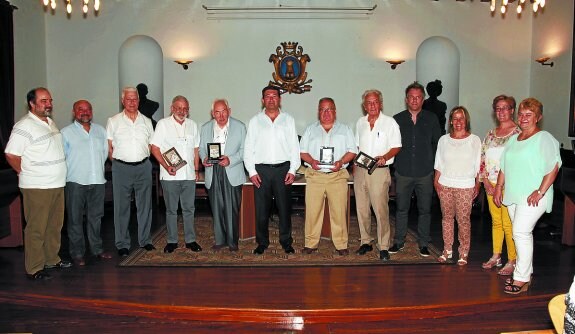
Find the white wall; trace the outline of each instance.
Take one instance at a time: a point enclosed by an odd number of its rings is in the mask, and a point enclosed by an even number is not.
[[[554,63],[554,67],[542,66],[534,61],[531,62],[530,92],[533,97],[540,99],[544,107],[544,117],[543,128],[553,134],[568,150],[572,147],[568,135],[568,129],[570,102],[570,93],[572,89],[570,82],[571,76],[573,41],[573,24],[574,0],[553,1],[553,6],[546,6],[545,11],[534,20],[533,29],[533,45],[531,58],[534,59],[548,55]]]
[[[105,124],[106,118],[118,110],[118,49],[128,37],[138,34],[149,35],[159,42],[164,51],[164,102],[179,94],[187,96],[191,103],[191,117],[199,123],[208,120],[211,101],[217,97],[228,97],[234,116],[246,122],[260,108],[260,90],[270,80],[273,68],[268,59],[280,42],[297,40],[311,58],[307,71],[313,82],[311,92],[300,95],[283,95],[283,108],[297,118],[299,133],[315,118],[318,98],[329,95],[336,100],[339,120],[352,125],[361,114],[361,94],[365,89],[376,88],[383,91],[385,113],[392,115],[404,109],[404,88],[415,79],[415,54],[420,43],[431,36],[444,36],[455,42],[461,53],[460,104],[467,106],[471,113],[473,132],[481,136],[494,126],[490,108],[492,97],[502,93],[514,95],[518,100],[530,95],[530,72],[540,70],[533,65],[531,26],[533,19],[530,13],[518,18],[514,13],[504,17],[490,14],[489,4],[476,1],[470,2],[410,0],[352,1],[290,1],[290,5],[305,4],[314,6],[327,5],[379,5],[370,20],[207,20],[201,5],[207,3],[211,6],[244,4],[257,5],[258,1],[217,1],[141,0],[103,1],[99,17],[78,15],[78,10],[68,19],[61,9],[55,15],[43,14],[41,3],[22,0],[13,3],[46,17],[46,65],[48,88],[52,91],[57,107],[55,118],[61,127],[69,122],[71,105],[76,99],[85,98],[93,103],[98,123]],[[560,25],[559,29],[571,29],[572,18],[557,21],[550,15],[571,16],[573,11],[565,13],[565,1],[548,1],[546,12],[538,16],[536,24],[547,25],[541,19]],[[187,72],[172,60],[186,57],[195,60]],[[393,71],[383,59],[404,58],[406,62]],[[17,47],[16,58],[34,60],[33,55],[26,48]],[[16,16],[17,26],[26,30],[27,22]],[[546,122],[546,128],[555,132],[563,131],[560,124],[553,128]],[[568,85],[569,78],[561,76],[558,87]],[[561,98],[568,105],[568,93],[563,90]],[[541,92],[542,100],[550,94]],[[279,1],[264,1],[268,5]],[[557,70],[569,72],[562,66]],[[19,70],[17,76],[25,75]]]
[[[15,53],[14,57],[15,95],[15,120],[17,120],[27,112],[26,97],[27,92],[31,89],[40,86],[47,86],[48,83],[46,69],[47,65],[46,60],[45,23],[45,16],[41,6],[38,6],[40,2],[20,0],[10,2],[19,8],[13,12],[14,22],[14,43]]]

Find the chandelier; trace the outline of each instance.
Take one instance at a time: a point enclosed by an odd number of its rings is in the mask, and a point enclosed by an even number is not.
[[[53,10],[55,10],[57,6],[56,2],[58,1],[56,0],[43,0],[43,4],[45,8],[49,7]],[[66,12],[69,14],[73,13],[72,12],[72,0],[61,0],[59,1],[64,1],[66,4]],[[90,0],[81,0],[82,4],[83,2],[82,10],[84,14],[87,14],[89,8],[89,4]],[[100,0],[92,0],[93,2],[93,7],[94,11],[98,12],[100,7]]]
[[[533,12],[537,12],[539,8],[543,8],[545,6],[546,0],[531,0]],[[513,0],[501,0],[501,3],[500,10],[502,14],[505,14],[507,10],[507,7],[509,3],[515,1]],[[525,5],[526,0],[517,0],[517,5],[516,10],[518,14],[521,14],[526,4]],[[496,8],[496,0],[491,0],[491,4],[490,8],[491,12],[495,12]]]

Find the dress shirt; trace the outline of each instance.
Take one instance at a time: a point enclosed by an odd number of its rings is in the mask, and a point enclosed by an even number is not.
[[[158,121],[155,131],[150,144],[158,147],[162,154],[173,147],[176,148],[182,159],[188,162],[184,167],[180,168],[174,176],[170,175],[162,166],[160,169],[160,179],[173,181],[176,180],[195,180],[194,149],[199,147],[200,137],[196,123],[187,117],[182,124],[178,123],[173,116],[168,116]]]
[[[370,124],[367,115],[358,119],[356,126],[355,142],[360,151],[372,157],[381,156],[387,153],[391,148],[398,148],[402,146],[400,129],[394,118],[380,113],[374,124],[373,129],[370,128]],[[395,157],[393,157],[385,161],[388,166],[394,162]]]
[[[320,159],[320,147],[334,147],[334,162],[340,159],[348,152],[357,153],[357,148],[354,139],[352,130],[346,125],[336,121],[328,133],[318,120],[307,127],[300,141],[300,152],[311,154],[312,158],[319,161]],[[324,168],[319,171],[327,172],[331,172],[330,168]],[[344,164],[341,169],[346,169],[348,164]],[[306,166],[312,166],[306,162]]]
[[[29,111],[22,119],[15,124],[11,133],[9,141],[4,152],[21,157],[21,171],[19,175],[19,187],[26,189],[50,189],[64,187],[66,180],[66,166],[61,134],[56,125],[51,118],[47,118],[48,124]]]
[[[481,151],[481,141],[478,136],[471,134],[467,137],[462,139],[452,139],[449,133],[441,137],[438,144],[435,160],[434,168],[441,173],[438,181],[441,185],[453,188],[467,189],[475,187],[475,179],[479,171]]]
[[[67,182],[74,182],[82,185],[101,184],[106,184],[105,173],[105,163],[108,156],[108,147],[106,130],[100,124],[91,123],[89,132],[86,131],[82,125],[75,121],[61,130],[63,138],[64,148],[64,152],[66,157],[67,173]]]
[[[255,167],[256,164],[276,164],[288,161],[290,162],[289,173],[294,175],[301,164],[300,155],[299,144],[294,120],[292,116],[282,111],[273,122],[266,114],[264,110],[250,119],[248,127],[244,149],[244,162],[246,169],[251,177],[257,174]]]
[[[229,124],[229,119],[226,125],[222,128],[221,129],[217,122],[214,122],[213,131],[214,134],[213,138],[213,142],[218,143],[220,143],[221,149],[221,153],[224,154],[226,141],[227,139]]]
[[[113,158],[128,162],[139,162],[150,156],[149,146],[151,137],[153,134],[153,129],[151,120],[139,112],[134,122],[123,111],[109,118],[106,129],[108,140],[112,140],[113,154]]]
[[[395,162],[394,166],[398,175],[409,177],[422,177],[428,175],[433,172],[434,168],[435,153],[437,148],[437,143],[441,134],[439,124],[436,115],[426,110],[419,111],[414,125],[410,111],[405,110],[393,116],[400,128],[402,140],[402,148],[395,158]]]

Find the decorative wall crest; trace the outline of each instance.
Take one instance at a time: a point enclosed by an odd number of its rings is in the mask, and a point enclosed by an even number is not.
[[[310,91],[312,87],[309,83],[312,83],[311,79],[307,80],[306,63],[312,61],[307,54],[303,54],[303,48],[298,46],[298,42],[282,42],[276,49],[276,54],[271,54],[268,61],[274,64],[275,72],[271,74],[274,81],[270,81],[268,85],[278,87],[284,93],[286,92],[300,94]]]

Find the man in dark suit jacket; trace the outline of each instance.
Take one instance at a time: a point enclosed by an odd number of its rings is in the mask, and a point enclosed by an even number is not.
[[[205,184],[207,189],[213,216],[215,240],[215,244],[211,249],[218,250],[227,246],[230,251],[238,251],[239,229],[239,214],[242,191],[242,186],[246,181],[246,176],[243,161],[244,143],[246,135],[246,127],[241,121],[230,117],[231,110],[226,99],[216,99],[212,105],[212,120],[202,125],[200,133],[200,157],[205,169]],[[217,163],[209,163],[208,143],[220,143],[222,155]]]

